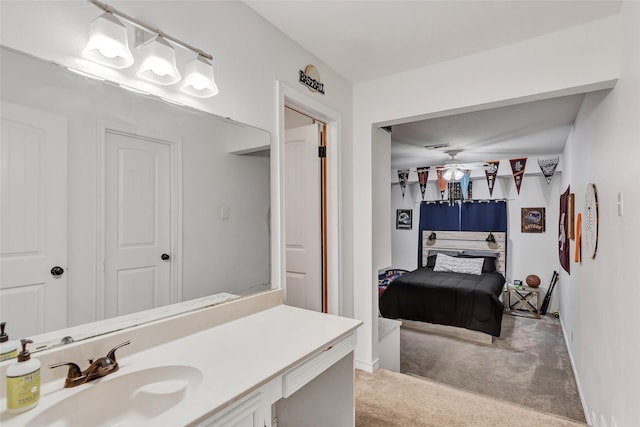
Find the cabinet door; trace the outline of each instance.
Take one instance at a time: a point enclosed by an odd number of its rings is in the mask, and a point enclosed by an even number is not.
[[[209,418],[198,425],[200,427],[265,427],[267,424],[263,408],[263,394],[258,392],[243,399],[229,408]]]

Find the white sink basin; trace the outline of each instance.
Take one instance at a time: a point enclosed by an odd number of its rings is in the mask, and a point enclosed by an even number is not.
[[[178,404],[202,382],[202,372],[194,367],[181,365],[171,365],[152,368],[136,371],[113,378],[108,377],[80,386],[81,391],[55,404],[27,423],[25,427],[35,427],[46,426],[53,427],[90,425],[95,426],[136,426],[149,421]],[[121,372],[127,368],[122,366]]]

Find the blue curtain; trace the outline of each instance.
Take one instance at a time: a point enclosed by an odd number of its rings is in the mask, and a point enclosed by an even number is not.
[[[421,267],[422,257],[422,243],[423,231],[439,230],[444,231],[486,231],[507,232],[507,203],[503,201],[456,203],[452,205],[448,203],[432,203],[422,202],[420,206],[420,216],[418,240],[418,250],[417,267]]]
[[[449,203],[432,203],[422,202],[420,206],[420,217],[418,239],[418,249],[417,268],[421,267],[422,257],[422,238],[424,230],[459,231],[460,217],[460,211],[458,205],[449,205]]]
[[[460,208],[461,212],[461,220],[460,231],[488,231],[507,232],[507,203],[504,201],[494,201],[496,202],[480,203],[476,202],[472,203],[462,203]]]

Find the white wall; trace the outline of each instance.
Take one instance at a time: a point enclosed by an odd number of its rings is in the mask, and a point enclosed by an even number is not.
[[[388,184],[390,180],[390,165],[391,135],[384,130],[376,127],[372,129],[372,169],[380,172],[371,179],[373,197],[372,228],[373,243],[371,257],[372,275],[377,277],[377,271],[391,266],[391,233],[387,225],[390,219],[390,188]],[[364,342],[370,349],[372,353],[378,355],[378,330],[376,321],[378,316],[377,303],[378,296],[377,291],[367,295],[370,304],[361,306],[360,316],[366,317],[368,321],[359,329],[359,335],[372,338]],[[361,360],[356,360],[356,367],[370,372],[378,368],[379,362],[377,358],[368,363]]]
[[[372,274],[371,258],[373,237],[371,231],[372,218],[371,163],[372,124],[393,124],[441,115],[446,115],[577,93],[611,86],[618,76],[618,17],[614,16],[587,24],[484,52],[360,84],[354,85],[354,141],[353,152],[358,155],[353,160],[354,201],[353,206],[353,250],[355,315],[365,322],[377,322],[366,317],[367,311],[362,305],[367,304],[374,289],[375,279]],[[366,364],[378,359],[370,346],[362,342],[374,338],[360,335],[355,358]]]
[[[135,69],[120,71],[98,66],[82,58],[80,53],[86,43],[89,22],[101,13],[99,9],[81,0],[68,1],[0,1],[0,43],[45,59],[52,60],[86,71],[96,73],[115,81],[144,88],[154,94],[168,97],[199,109],[236,120],[271,132],[273,142],[278,127],[277,82],[281,81],[295,90],[312,97],[341,115],[339,143],[343,181],[341,188],[341,223],[345,232],[340,234],[341,278],[341,291],[344,295],[342,301],[352,301],[352,209],[352,187],[350,169],[352,154],[352,85],[241,2],[191,1],[113,1],[108,3],[132,16],[159,27],[164,31],[213,54],[216,79],[220,92],[217,96],[201,100],[183,94],[173,86],[163,87],[145,83],[133,76]],[[298,83],[298,71],[308,64],[315,64],[325,86],[325,96],[309,92],[307,88]],[[277,207],[281,205],[278,164],[272,171],[272,216],[274,220],[273,234],[278,234],[281,221],[280,213]],[[272,251],[273,265],[280,268],[279,254]],[[343,309],[346,314],[353,312],[348,302]],[[190,55],[177,49],[183,60]]]
[[[640,391],[640,335],[638,329],[640,314],[636,303],[640,300],[640,288],[637,278],[640,234],[640,194],[637,187],[638,160],[640,156],[640,32],[640,2],[623,2],[620,14],[620,20],[622,54],[618,63],[620,67],[620,80],[614,89],[587,95],[580,110],[574,129],[565,148],[565,163],[566,173],[563,177],[563,188],[570,184],[575,196],[575,213],[584,212],[585,189],[588,183],[595,183],[598,191],[599,211],[599,231],[598,250],[595,260],[583,255],[582,264],[571,263],[571,275],[563,273],[560,280],[561,317],[590,422],[593,426],[637,426],[640,421],[640,407],[637,402]],[[624,217],[617,216],[617,194],[623,192],[624,202]],[[575,248],[575,242],[571,242],[571,251]]]
[[[2,50],[2,100],[65,116],[68,124],[68,262],[66,266],[68,287],[68,327],[96,320],[96,296],[98,200],[97,137],[99,125],[104,121],[128,128],[133,127],[142,135],[161,135],[173,140],[182,139],[183,181],[183,300],[224,292],[237,293],[270,281],[269,232],[268,218],[270,195],[269,183],[270,161],[268,156],[241,156],[226,153],[226,143],[237,136],[238,125],[229,123],[211,115],[188,110],[128,92],[118,87],[86,79],[61,68],[30,57]],[[245,138],[262,140],[267,132],[247,127]],[[221,206],[229,207],[229,220],[220,219]]]

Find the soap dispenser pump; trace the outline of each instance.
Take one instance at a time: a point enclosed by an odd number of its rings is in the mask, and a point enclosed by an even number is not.
[[[9,337],[5,330],[6,322],[0,322],[0,362],[6,360],[17,357],[18,351],[18,342],[14,341],[9,341]]]
[[[28,343],[33,343],[33,341],[26,339],[21,339],[22,351],[18,354],[18,358],[17,362],[9,366],[6,371],[7,397],[7,408],[8,412],[17,413],[26,411],[36,406],[39,400],[40,394],[40,362],[36,359],[31,359],[30,354],[26,347]]]

